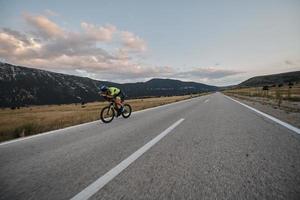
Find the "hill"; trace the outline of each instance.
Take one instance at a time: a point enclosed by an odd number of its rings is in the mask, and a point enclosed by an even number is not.
[[[102,99],[98,94],[99,91],[98,86],[104,84],[110,86],[115,86],[123,89],[129,98],[135,98],[149,96],[161,96],[180,95],[218,90],[217,87],[194,82],[185,82],[177,80],[167,79],[153,79],[146,82],[120,84],[111,82],[95,80],[88,78],[51,72],[47,71],[8,64],[9,63],[0,63],[0,107],[12,107],[28,105],[62,104],[97,101]]]
[[[296,83],[300,82],[300,71],[293,71],[295,72],[290,72],[277,74],[260,76],[253,77],[237,85],[237,86],[242,87],[259,87],[267,85],[276,85],[281,84]]]

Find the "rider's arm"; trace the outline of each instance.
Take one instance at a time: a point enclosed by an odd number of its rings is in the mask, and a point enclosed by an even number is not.
[[[113,97],[106,92],[99,92],[99,93],[101,96],[110,98]]]
[[[111,101],[112,97],[111,99],[111,96],[108,95],[107,92],[99,92],[99,93],[105,100],[110,101]]]
[[[110,98],[110,99],[114,98],[114,96],[107,94],[106,97]]]
[[[112,93],[109,91],[107,91],[106,96],[109,98],[114,98],[114,96],[110,94]]]

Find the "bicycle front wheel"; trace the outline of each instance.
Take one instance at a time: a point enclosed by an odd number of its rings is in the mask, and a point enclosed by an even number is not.
[[[107,123],[111,122],[114,118],[115,117],[115,113],[113,108],[110,107],[112,106],[106,106],[108,107],[104,107],[101,112],[100,117],[103,123]]]
[[[128,118],[131,114],[132,110],[131,106],[128,104],[124,104],[124,113],[123,111],[122,115],[124,118]]]

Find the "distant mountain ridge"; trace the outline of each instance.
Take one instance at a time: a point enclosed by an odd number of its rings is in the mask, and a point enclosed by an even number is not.
[[[153,79],[146,82],[130,83],[121,84],[111,82],[94,80],[89,78],[51,72],[43,70],[17,66],[0,62],[0,107],[10,107],[30,105],[63,104],[81,102],[90,102],[100,100],[102,98],[98,95],[99,89],[99,85],[105,84],[105,85],[118,87],[125,91],[125,92],[129,98],[135,98],[149,96],[161,96],[180,95],[203,92],[214,91],[218,89],[217,87],[194,82],[186,82],[170,79]]]
[[[291,83],[300,82],[300,71],[295,71],[293,72],[289,72],[276,74],[260,76],[253,77],[237,85],[237,86],[242,87],[259,87],[267,85],[274,85]]]

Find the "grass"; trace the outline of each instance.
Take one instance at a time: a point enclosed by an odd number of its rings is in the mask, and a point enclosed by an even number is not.
[[[224,93],[231,95],[237,95],[253,97],[262,97],[277,100],[279,105],[281,104],[282,100],[293,101],[300,101],[300,84],[296,84],[292,86],[284,85],[280,87],[276,86],[270,87],[269,85],[268,90],[263,90],[263,87],[240,88],[229,90],[224,91]]]
[[[98,120],[100,117],[100,110],[109,103],[106,102],[95,102],[91,103],[88,103],[82,106],[81,104],[52,105],[38,106],[33,106],[12,110],[8,108],[0,110],[0,141],[4,141],[48,131],[62,128],[87,122]],[[166,97],[127,100],[126,103],[129,103],[132,107],[134,111],[141,110],[183,100],[202,95],[204,94],[200,94],[196,95],[193,95]]]

